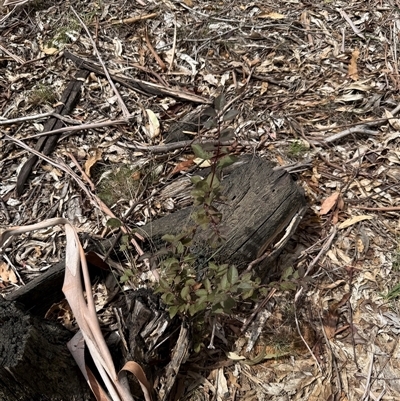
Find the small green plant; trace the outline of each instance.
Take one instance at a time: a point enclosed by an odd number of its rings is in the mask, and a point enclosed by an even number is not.
[[[54,104],[56,101],[56,97],[54,89],[53,89],[49,86],[47,86],[43,84],[39,84],[36,88],[32,89],[28,95],[28,102],[32,105],[34,106],[48,104]]]
[[[399,272],[400,268],[400,248],[397,248],[392,255],[392,270],[395,272]],[[383,296],[387,299],[392,300],[398,298],[400,295],[400,284],[396,284],[393,288],[389,289],[387,294]]]
[[[293,290],[295,290],[299,284],[300,281],[299,272],[296,270],[291,266],[288,266],[283,272],[281,276],[279,281],[274,281],[270,283],[269,282],[269,287],[278,289],[282,291]]]
[[[302,157],[304,153],[308,150],[308,148],[302,141],[296,140],[289,144],[288,155],[292,157],[298,158]]]
[[[128,165],[121,165],[102,172],[98,185],[98,196],[104,203],[110,206],[120,201],[125,201],[129,199],[135,199],[137,193],[141,191],[146,184],[146,182],[154,180],[156,176],[156,170],[149,166],[143,167],[141,168]]]
[[[259,278],[253,279],[251,272],[240,275],[235,265],[219,264],[209,261],[206,267],[199,266],[196,256],[189,251],[192,243],[190,236],[177,235],[177,236],[166,235],[162,238],[170,244],[168,256],[162,261],[160,282],[155,292],[162,294],[161,298],[168,307],[171,319],[178,313],[182,316],[193,316],[202,311],[207,310],[209,315],[225,313],[229,314],[236,305],[238,300],[250,298],[253,294],[255,289],[260,283]]]
[[[397,248],[395,252],[393,253],[392,258],[392,269],[397,272],[400,271],[400,248]]]
[[[66,44],[76,41],[79,36],[82,27],[79,21],[75,16],[71,14],[72,15],[66,15],[64,19],[66,23],[60,25],[55,32],[53,37],[48,43],[47,47],[55,47],[59,49],[63,47]],[[89,20],[85,22],[90,22]]]
[[[120,278],[121,285],[126,283],[130,280],[131,280],[134,275],[133,271],[130,269],[126,269],[125,268],[124,273]]]
[[[250,272],[245,272],[240,275],[235,265],[218,262],[208,255],[201,255],[193,251],[196,247],[196,234],[198,230],[207,230],[211,232],[208,242],[205,247],[216,248],[225,241],[220,232],[219,227],[222,216],[216,205],[226,201],[222,195],[221,178],[221,173],[223,169],[236,161],[235,157],[229,154],[228,148],[220,145],[220,139],[230,137],[233,131],[224,127],[225,123],[234,119],[238,114],[236,110],[226,110],[225,96],[221,95],[214,100],[214,106],[207,109],[204,114],[210,118],[205,124],[205,129],[215,129],[219,140],[216,146],[207,148],[203,145],[197,144],[192,146],[193,151],[198,158],[211,162],[210,172],[207,177],[195,176],[191,178],[193,186],[192,196],[194,200],[194,210],[192,217],[194,226],[177,235],[165,235],[162,239],[167,243],[166,247],[158,252],[155,256],[160,258],[160,280],[154,291],[161,294],[161,299],[167,307],[171,318],[178,314],[182,319],[190,320],[195,334],[195,344],[194,348],[197,352],[202,347],[201,333],[206,330],[206,323],[223,315],[230,315],[239,302],[251,298],[260,287],[261,280]]]

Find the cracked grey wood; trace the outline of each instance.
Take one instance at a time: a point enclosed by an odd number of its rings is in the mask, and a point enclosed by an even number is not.
[[[274,168],[273,164],[265,159],[257,157],[245,156],[231,168],[232,172],[222,180],[223,193],[226,198],[226,202],[218,207],[222,214],[220,230],[226,241],[218,250],[218,258],[223,262],[248,263],[257,258],[271,246],[280,236],[295,215],[305,208],[306,203],[303,191],[286,171]],[[190,217],[193,212],[193,207],[189,207],[154,221],[141,228],[140,231],[152,239],[156,245],[160,244],[160,238],[165,234],[177,234],[194,225]],[[210,255],[212,251],[208,246],[207,239],[213,233],[209,230],[199,230],[195,238],[196,248],[206,255]]]

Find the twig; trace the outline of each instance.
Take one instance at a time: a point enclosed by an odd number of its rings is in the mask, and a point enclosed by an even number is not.
[[[277,290],[274,287],[265,298],[260,302],[252,313],[249,318],[247,318],[241,329],[241,333],[244,333],[250,324],[254,319],[261,309],[265,307],[267,303],[273,296]]]
[[[130,116],[130,114],[125,104],[122,99],[122,98],[114,84],[106,67],[102,59],[95,43],[87,27],[72,6],[69,6],[85,30],[87,34],[99,61],[103,68],[105,74],[111,87],[113,90],[117,98],[122,112],[125,119],[128,120]]]
[[[317,140],[311,141],[315,144],[316,143],[324,143],[326,144],[334,142],[348,135],[358,133],[374,136],[378,135],[378,132],[373,130],[369,130],[367,125],[359,125],[361,126],[356,126],[332,135],[328,137],[321,140]]]
[[[149,38],[147,28],[145,32],[145,37],[146,43],[150,51],[153,55],[159,65],[162,70],[162,71],[166,71],[167,68],[165,64],[161,59],[158,54],[155,50],[151,43]]]
[[[42,113],[40,114],[21,117],[16,118],[12,119],[4,119],[0,116],[0,125],[6,125],[33,120],[36,120],[48,117],[54,117],[59,119],[67,123],[73,124],[75,125],[79,125],[82,123],[80,122],[72,119],[54,112],[55,111],[50,111],[52,112]]]
[[[86,173],[85,173],[76,159],[70,152],[66,152],[67,156],[69,156],[82,175],[86,181],[89,185],[91,190],[93,191],[95,190],[95,186]]]
[[[337,230],[336,226],[333,226],[332,231],[330,235],[325,242],[317,256],[315,257],[309,265],[306,272],[305,271],[304,277],[308,276],[314,266],[321,257],[328,251],[330,246],[333,241],[334,237],[336,236]],[[303,291],[304,286],[303,288],[302,286],[296,293],[295,298],[295,302],[297,302],[299,298]]]
[[[174,23],[174,31],[173,44],[171,54],[170,62],[168,70],[170,72],[173,68],[173,64],[176,52],[177,33],[177,27],[176,18],[175,16]]]
[[[11,266],[12,269],[18,278],[21,283],[25,286],[25,284],[20,275],[17,269],[11,261],[4,252],[2,255],[2,256],[7,262],[9,266]]]
[[[8,210],[1,196],[0,199],[0,204],[2,207],[3,208],[6,219],[6,222],[9,223],[10,221],[10,216],[8,212]]]
[[[297,330],[299,335],[306,347],[312,357],[315,361],[321,373],[322,373],[322,368],[318,360],[314,354],[311,349],[301,332],[298,320],[297,313],[296,303],[294,303],[294,314],[296,326]]]
[[[344,11],[340,9],[337,11],[339,11],[341,15],[348,23],[351,27],[355,34],[365,40],[367,39],[365,37],[361,32],[355,25],[345,11]]]
[[[375,207],[377,208],[371,207],[355,206],[351,206],[353,207],[361,210],[376,211],[386,211],[390,212],[391,211],[400,211],[400,206],[384,207]]]
[[[400,103],[390,112],[393,117],[389,118],[384,118],[373,121],[367,123],[356,125],[340,132],[332,135],[325,138],[309,140],[313,144],[323,143],[328,144],[326,143],[331,143],[348,135],[354,133],[362,133],[370,135],[376,135],[379,133],[368,129],[370,128],[379,126],[380,124],[390,120],[392,118],[400,111]]]
[[[25,62],[24,60],[10,52],[10,51],[0,44],[0,50],[1,50],[5,53],[15,61],[20,64],[24,64]]]
[[[76,131],[92,129],[104,127],[111,126],[119,124],[125,124],[128,122],[124,119],[122,120],[114,120],[116,121],[108,120],[103,122],[84,124],[78,125],[80,126],[65,127],[54,130],[44,132],[32,135],[23,139],[26,140],[49,135],[57,134],[65,132],[76,132]]]
[[[372,354],[368,371],[367,381],[365,386],[365,390],[363,395],[361,399],[361,401],[368,401],[370,397],[371,382],[371,378],[373,369],[374,359],[374,353],[372,353]]]
[[[198,144],[216,145],[227,146],[236,144],[246,146],[256,146],[256,143],[250,141],[246,141],[228,140],[224,141],[212,140],[188,140],[184,141],[174,142],[168,144],[148,146],[140,145],[126,144],[119,141],[116,143],[120,146],[130,149],[141,151],[145,151],[155,153],[167,153],[171,151],[177,150],[189,147],[193,144]]]
[[[139,21],[153,18],[157,16],[159,14],[157,13],[151,13],[153,14],[148,14],[146,15],[128,18],[126,19],[109,22],[109,21],[105,23],[111,25],[123,24],[127,24],[134,23]]]

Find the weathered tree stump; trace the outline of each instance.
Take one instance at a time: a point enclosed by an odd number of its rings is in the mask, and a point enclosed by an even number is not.
[[[71,338],[71,334],[60,325],[31,315],[18,307],[17,303],[6,301],[0,296],[0,399],[6,401],[87,401],[91,400],[90,390],[74,361],[66,346],[67,341]]]
[[[305,198],[302,190],[285,170],[280,168],[274,168],[271,162],[258,157],[246,156],[232,166],[232,172],[222,180],[223,194],[227,201],[217,207],[222,214],[222,219],[219,229],[226,241],[218,250],[218,258],[225,262],[244,263],[249,263],[258,258],[269,249],[273,249],[276,242],[285,234],[285,231],[289,225],[292,233],[296,227],[299,221],[294,221],[296,217],[300,219],[305,209]],[[156,245],[160,242],[160,238],[166,234],[177,234],[194,225],[190,217],[194,210],[192,206],[181,210],[154,221],[141,228],[147,236],[151,238]],[[212,229],[207,230],[198,230],[195,237],[196,251],[206,256],[216,251],[210,249],[207,240],[212,233]]]

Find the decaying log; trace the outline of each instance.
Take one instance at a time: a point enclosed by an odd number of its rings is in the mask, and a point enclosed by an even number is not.
[[[305,210],[305,198],[302,190],[285,170],[274,168],[271,162],[258,157],[246,156],[233,165],[232,172],[222,180],[223,194],[226,198],[225,203],[217,207],[222,214],[222,221],[219,228],[222,235],[227,241],[218,249],[218,258],[226,262],[248,263],[258,258],[274,245],[285,233],[286,228],[291,224],[292,233],[298,224],[294,219],[302,216]],[[157,245],[164,234],[177,234],[194,225],[190,218],[194,209],[189,207],[159,219],[141,228],[144,233]],[[216,250],[210,250],[207,241],[213,230],[198,230],[195,238],[196,252],[207,257]]]
[[[89,73],[87,70],[79,70],[76,75],[75,79],[71,80],[65,89],[60,100],[60,105],[55,108],[55,113],[62,115],[66,115],[70,113],[78,102],[80,97],[80,90],[82,85]],[[16,192],[17,196],[22,195],[25,184],[34,166],[38,160],[38,156],[32,155],[24,164],[17,178]],[[34,149],[48,156],[55,148],[60,135],[52,135],[50,136],[44,136],[39,138]],[[51,117],[46,123],[44,127],[44,132],[58,129],[62,127],[63,125],[62,121],[55,117]]]
[[[20,287],[4,297],[9,301],[15,301],[24,306],[31,314],[43,317],[51,306],[65,298],[64,294],[62,292],[62,288],[65,272],[65,260],[56,264],[32,280],[27,285]]]
[[[89,388],[74,361],[66,346],[67,341],[71,338],[71,334],[60,325],[38,318],[19,308],[15,302],[6,301],[0,296],[0,399],[6,401],[87,401],[91,400]]]

